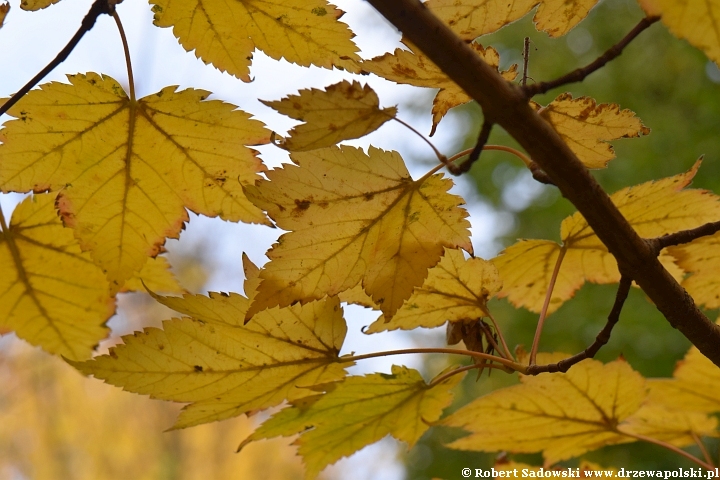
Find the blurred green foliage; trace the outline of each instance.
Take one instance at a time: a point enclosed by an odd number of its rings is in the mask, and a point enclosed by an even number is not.
[[[699,51],[671,35],[660,22],[639,35],[625,50],[622,55],[580,83],[567,86],[533,99],[544,106],[562,92],[593,97],[599,103],[616,103],[635,112],[652,131],[649,136],[612,142],[618,157],[605,170],[592,172],[609,194],[624,187],[680,173],[688,169],[702,154],[705,160],[692,187],[720,191],[720,70]],[[502,69],[522,61],[523,38],[530,37],[529,82],[553,79],[589,63],[625,36],[645,15],[632,0],[605,0],[592,10],[588,18],[566,36],[555,40],[534,30],[530,16],[480,40],[483,45],[492,45],[500,52]],[[503,152],[484,152],[470,173],[482,200],[500,214],[494,230],[502,232],[498,242],[507,247],[520,238],[541,238],[558,240],[561,220],[576,210],[554,188],[537,184],[520,161]],[[676,363],[691,345],[680,333],[674,330],[640,291],[633,289],[610,341],[595,358],[606,361],[622,356],[644,376],[670,376]],[[590,344],[604,324],[615,297],[616,285],[585,285],[576,296],[548,318],[542,337],[541,350],[577,353]],[[407,460],[408,479],[459,478],[462,467],[489,468],[497,455],[449,450],[442,445],[464,433],[436,427],[429,432],[411,452]],[[693,466],[689,461],[653,445],[636,443],[607,448],[585,455],[587,459],[605,466],[632,468],[670,468]],[[515,309],[505,301],[492,300],[490,307],[511,345],[525,344],[529,350],[538,315]],[[496,372],[477,381],[475,374],[468,375],[452,409],[497,388],[518,382],[516,377]],[[483,114],[475,103],[455,109],[468,126],[468,135],[458,149],[473,146]],[[488,143],[517,146],[516,142],[496,125]],[[541,465],[541,455],[521,455],[512,457]],[[578,461],[568,461],[567,466],[576,466]],[[719,451],[715,441],[710,451]],[[709,311],[713,320],[718,313]]]

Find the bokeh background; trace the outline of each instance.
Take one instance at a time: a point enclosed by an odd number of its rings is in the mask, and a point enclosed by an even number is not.
[[[240,418],[181,431],[163,432],[171,426],[180,406],[135,395],[84,377],[61,361],[7,334],[0,337],[0,479],[302,479],[302,466],[288,438],[255,443],[236,455],[235,449],[262,417]],[[614,142],[618,158],[595,176],[608,191],[686,171],[701,154],[706,157],[694,186],[720,192],[720,70],[700,52],[671,36],[657,23],[632,43],[620,57],[582,82],[534,99],[544,105],[564,90],[634,110],[653,132],[647,137]],[[216,98],[236,104],[282,134],[295,123],[259,103],[257,99],[275,100],[302,88],[323,87],[352,76],[342,72],[302,68],[255,53],[252,73],[256,81],[245,84],[204,64],[181,48],[169,29],[154,28],[149,5],[139,0],[127,0],[117,8],[128,33],[138,98],[170,85],[207,89]],[[467,199],[476,254],[488,259],[519,238],[559,239],[560,222],[575,209],[552,188],[536,183],[518,160],[504,153],[485,152],[469,174],[456,180],[456,191]],[[480,40],[501,52],[501,68],[521,61],[523,37],[531,37],[529,76],[536,81],[551,79],[590,62],[625,35],[644,16],[633,0],[603,0],[578,27],[562,38],[553,40],[534,30],[530,16]],[[193,215],[180,240],[167,241],[168,255],[181,284],[190,292],[242,291],[241,252],[260,265],[267,260],[264,254],[279,232],[262,226],[239,225]],[[323,479],[380,480],[459,478],[461,467],[489,468],[497,455],[457,452],[441,446],[462,433],[446,429],[433,429],[411,450],[389,438],[325,470]],[[92,1],[65,0],[41,12],[26,13],[15,0],[0,34],[0,96],[10,95],[50,61],[75,31]],[[671,328],[640,291],[633,290],[611,340],[597,357],[606,361],[622,356],[645,376],[668,376],[690,344]],[[574,353],[588,346],[603,325],[614,299],[615,287],[588,285],[547,320],[541,349]],[[103,17],[67,60],[44,81],[65,81],[65,74],[92,71],[110,75],[126,86],[127,80],[119,36],[111,18]],[[360,307],[345,307],[350,331],[343,353],[444,345],[444,329],[365,336],[359,330],[377,317]],[[335,1],[344,11],[365,59],[399,47],[399,34],[361,0]],[[378,92],[383,106],[399,105],[400,117],[422,132],[429,132],[433,90],[395,85],[372,76],[354,78],[369,83]],[[120,294],[118,314],[109,321],[114,335],[100,346],[101,353],[126,333],[156,325],[173,314],[143,294]],[[426,172],[435,161],[427,145],[392,121],[370,136],[350,143],[361,146],[372,145],[401,152],[414,176]],[[585,457],[597,463],[627,468],[691,466],[684,460],[650,445],[632,444],[602,449]],[[470,104],[452,110],[431,141],[448,155],[473,145],[483,115],[477,105]],[[537,316],[494,299],[489,305],[512,345],[531,343]],[[443,356],[410,356],[361,362],[352,373],[389,372],[392,362],[419,368],[428,379],[447,366]],[[496,388],[516,383],[516,378],[496,372],[477,381],[471,374],[463,383],[450,410]],[[272,167],[287,161],[287,155],[274,146],[261,147],[262,159]],[[489,143],[516,145],[501,129],[495,127]],[[0,203],[7,215],[22,196],[1,195]],[[517,458],[540,464],[540,455],[524,455]]]

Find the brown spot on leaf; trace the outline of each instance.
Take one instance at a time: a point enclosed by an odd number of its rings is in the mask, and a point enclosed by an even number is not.
[[[199,365],[195,365],[194,368],[195,371],[197,372],[201,372],[203,371],[203,367]]]

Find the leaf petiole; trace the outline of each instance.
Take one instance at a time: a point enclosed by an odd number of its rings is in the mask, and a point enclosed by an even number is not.
[[[400,119],[396,117],[391,117],[396,121],[410,130],[422,139],[426,143],[429,145],[434,152],[440,162],[447,166],[451,165],[446,156],[441,153],[428,139],[413,127],[407,123]]]
[[[714,470],[715,467],[710,463],[707,463],[701,460],[687,452],[673,445],[658,439],[638,434],[631,433],[620,430],[616,430],[621,434],[642,441],[654,444],[676,453],[690,460],[708,470]]]
[[[130,99],[132,103],[136,102],[134,79],[131,61],[128,44],[124,29],[120,20],[119,16],[115,10],[111,14],[117,25],[120,35],[123,47],[126,63],[128,74],[129,89]]]
[[[546,317],[549,305],[560,268],[566,252],[568,248],[564,245],[560,250],[548,287],[545,300],[540,314],[529,358],[529,365],[535,365],[537,352],[538,351],[540,338]]]
[[[496,362],[501,364],[511,371],[516,371],[525,374],[529,366],[518,363],[514,361],[493,355],[480,352],[476,352],[467,350],[448,348],[413,348],[411,349],[406,349],[385,351],[375,352],[367,354],[357,355],[351,355],[340,357],[339,361],[344,362],[354,362],[360,360],[372,358],[376,358],[394,355],[412,354],[419,353],[439,353],[463,355]]]
[[[492,364],[474,364],[460,367],[440,375],[435,378],[428,384],[428,388],[431,388],[438,384],[442,383],[449,378],[457,374],[465,372],[470,370],[483,368],[494,369],[506,369],[498,365]]]

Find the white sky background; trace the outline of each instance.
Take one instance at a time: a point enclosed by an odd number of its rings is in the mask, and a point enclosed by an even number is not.
[[[213,91],[211,98],[233,103],[262,121],[271,129],[283,134],[297,123],[260,103],[257,99],[277,100],[302,88],[322,88],[346,78],[370,84],[378,94],[382,106],[400,105],[399,117],[425,134],[430,131],[431,90],[393,84],[373,76],[353,76],[344,72],[299,67],[283,61],[277,62],[256,51],[251,72],[255,81],[246,84],[205,64],[180,46],[170,30],[153,27],[149,4],[138,0],[127,0],[117,7],[129,40],[138,99],[170,85]],[[0,33],[0,95],[6,97],[19,89],[49,62],[74,34],[92,2],[88,0],[65,0],[40,12],[23,12],[15,0]],[[241,254],[244,250],[257,265],[268,261],[264,254],[281,231],[261,226],[235,224],[192,215],[180,241],[167,241],[168,250],[202,245],[211,251],[213,263],[219,267],[205,287],[216,291],[242,291],[242,273]],[[96,72],[111,76],[127,87],[128,82],[122,46],[114,20],[103,15],[66,60],[41,82],[66,81],[65,74]],[[398,47],[400,35],[365,2],[358,0],[341,0],[334,3],[347,12],[342,20],[351,26],[364,59],[379,55]],[[338,463],[333,477],[355,480],[394,480],[403,478],[403,469],[395,460],[395,442],[387,439],[379,444]],[[378,315],[360,308],[345,308],[349,334],[343,353],[362,353],[415,346],[418,337],[396,332],[370,336],[360,334],[360,328],[372,322]],[[391,121],[364,138],[346,143],[366,147],[371,143],[377,147],[399,151],[405,158],[434,159],[433,153],[420,139],[396,122]],[[469,203],[474,245],[477,254],[486,258],[496,253],[497,247],[493,241],[493,225],[503,224],[488,207],[474,200],[473,187],[460,185],[453,191],[463,195]],[[455,152],[448,150],[468,129],[452,114],[442,121],[432,142],[447,155]],[[420,367],[421,361],[417,355],[363,361],[352,370],[354,374],[377,371],[389,372],[392,363]],[[287,160],[287,153],[273,146],[259,147],[263,160],[272,168]],[[444,332],[436,331],[421,336],[424,346],[443,346]],[[7,215],[21,196],[1,194],[0,200]],[[417,178],[429,169],[428,164],[407,162],[410,173]]]

